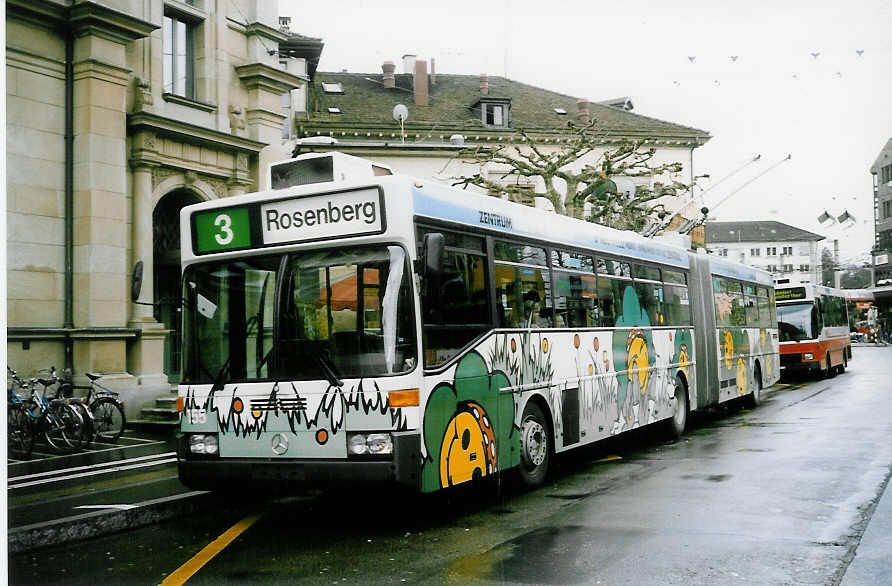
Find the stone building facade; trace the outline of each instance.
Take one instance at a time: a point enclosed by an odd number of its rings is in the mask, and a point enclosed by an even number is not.
[[[179,211],[184,205],[257,190],[259,173],[282,138],[282,97],[306,82],[306,60],[279,55],[278,45],[288,37],[278,29],[277,3],[264,0],[103,0],[6,0],[6,18],[8,363],[26,376],[51,365],[71,367],[77,383],[85,381],[84,372],[107,372],[106,381],[122,391],[130,418],[178,377],[179,247]],[[143,263],[142,286],[138,298],[132,300],[131,275],[137,262]]]

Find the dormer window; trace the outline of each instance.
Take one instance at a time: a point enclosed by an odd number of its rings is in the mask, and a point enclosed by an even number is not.
[[[328,112],[331,114],[340,114],[342,113],[339,107],[328,107]]]
[[[555,107],[557,108],[554,108],[554,112],[558,115],[566,115],[567,113],[568,112],[564,109]]]
[[[489,97],[481,99],[470,108],[479,116],[482,124],[493,127],[508,127],[510,123],[510,105],[511,103],[509,98],[494,98]]]
[[[325,94],[339,95],[343,95],[344,91],[341,83],[322,83],[322,89]]]

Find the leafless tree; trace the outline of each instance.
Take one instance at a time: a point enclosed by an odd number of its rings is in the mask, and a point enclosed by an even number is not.
[[[453,185],[465,186],[474,185],[483,188],[493,195],[507,194],[510,200],[518,200],[526,191],[530,181],[541,179],[545,192],[536,194],[547,198],[558,213],[622,229],[642,230],[665,206],[652,203],[660,197],[683,193],[689,186],[673,180],[670,184],[637,185],[633,193],[620,191],[611,177],[655,177],[682,171],[681,162],[651,164],[657,149],[647,146],[648,139],[625,140],[605,147],[602,141],[602,134],[595,130],[596,120],[581,126],[570,123],[571,137],[557,149],[544,150],[524,129],[517,129],[522,138],[521,145],[480,146],[462,149],[458,156],[465,162],[482,166],[491,163],[498,169],[496,180],[483,171],[468,176],[456,177]],[[587,155],[601,149],[605,150],[591,163],[587,163],[578,170],[572,169],[573,164]],[[524,184],[503,181],[508,177],[527,178]],[[591,210],[583,217],[587,203]],[[562,180],[565,188],[561,190],[558,180]]]

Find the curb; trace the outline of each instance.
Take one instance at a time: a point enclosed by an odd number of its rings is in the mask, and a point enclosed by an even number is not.
[[[12,554],[107,534],[126,529],[145,526],[186,514],[193,513],[210,504],[208,499],[198,498],[212,493],[208,491],[192,491],[186,493],[144,501],[124,510],[104,510],[91,512],[62,519],[28,525],[8,530],[8,552]],[[212,496],[210,500],[216,501],[218,498]]]

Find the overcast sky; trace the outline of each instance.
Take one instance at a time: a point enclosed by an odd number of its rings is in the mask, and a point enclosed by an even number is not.
[[[280,14],[292,16],[291,31],[324,40],[320,71],[379,72],[383,60],[399,62],[405,52],[436,61],[438,73],[498,75],[592,101],[629,95],[637,113],[709,131],[713,138],[694,153],[695,174],[709,173],[713,185],[761,153],[761,161],[741,170],[704,195],[717,220],[778,220],[840,240],[844,259],[869,251],[873,241],[873,214],[870,166],[892,133],[892,3],[887,0],[736,2],[690,0],[667,2],[511,2],[507,1],[422,3],[375,0],[310,2],[279,1]],[[825,209],[836,216],[847,210],[858,219],[855,227],[821,227],[816,218]],[[788,155],[792,158],[733,194],[738,188]]]

